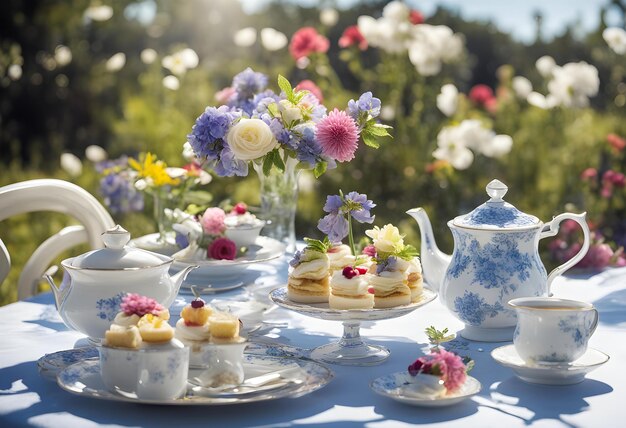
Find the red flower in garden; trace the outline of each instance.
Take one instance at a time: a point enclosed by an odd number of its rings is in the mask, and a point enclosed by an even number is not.
[[[303,27],[293,34],[289,47],[289,51],[293,58],[297,60],[301,58],[307,57],[311,54],[316,52],[325,53],[329,48],[329,40],[325,37],[317,32],[316,28],[310,27]]]
[[[342,48],[346,48],[357,44],[360,50],[366,50],[368,46],[367,40],[364,37],[359,30],[357,25],[353,25],[346,28],[343,33],[338,42],[338,45]]]
[[[323,101],[323,96],[320,88],[312,81],[307,79],[300,82],[295,88],[295,90],[299,91],[300,90],[306,90],[308,91],[317,98],[320,103],[324,102]]]
[[[482,84],[477,84],[470,90],[469,95],[470,100],[477,105],[485,107],[491,106],[495,102],[495,98],[493,90],[489,86]]]
[[[581,179],[586,180],[590,180],[596,178],[598,174],[597,170],[594,168],[586,168],[581,174]]]
[[[610,145],[617,151],[619,152],[626,148],[626,139],[622,138],[616,134],[612,133],[607,135],[607,140]]]
[[[409,15],[409,19],[412,24],[415,25],[421,24],[425,21],[424,17],[422,13],[416,10],[411,10]]]
[[[209,245],[207,253],[208,257],[218,260],[234,260],[237,253],[237,249],[236,245],[233,241],[225,237],[221,237],[216,239]]]

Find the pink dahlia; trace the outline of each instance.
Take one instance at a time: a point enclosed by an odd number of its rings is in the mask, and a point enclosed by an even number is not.
[[[201,223],[203,227],[204,232],[210,235],[219,235],[224,232],[226,227],[224,222],[226,215],[224,211],[221,208],[215,207],[213,208],[208,208],[204,213],[201,219]]]
[[[346,112],[335,109],[325,117],[321,119],[317,126],[316,133],[316,137],[322,148],[323,154],[341,162],[353,160],[355,152],[358,146],[359,131],[355,122]]]
[[[233,260],[236,256],[237,252],[237,248],[235,243],[231,240],[225,237],[221,237],[216,239],[209,245],[207,253],[208,257],[219,260]]]
[[[297,60],[308,56],[313,53],[317,52],[324,53],[328,51],[329,47],[329,40],[325,37],[317,32],[316,28],[310,27],[303,27],[293,34],[289,47],[289,51],[293,58]]]
[[[320,104],[323,102],[323,96],[321,90],[313,81],[307,79],[300,82],[295,88],[297,91],[304,90],[309,91],[312,95],[316,97]]]
[[[131,293],[129,293],[123,297],[120,307],[124,314],[129,315],[135,314],[141,317],[147,314],[157,315],[164,310],[164,307],[155,300],[151,298],[142,295]]]
[[[339,47],[344,48],[352,46],[357,45],[360,50],[365,50],[369,47],[367,41],[359,30],[357,25],[353,25],[346,28],[343,33],[338,42]]]

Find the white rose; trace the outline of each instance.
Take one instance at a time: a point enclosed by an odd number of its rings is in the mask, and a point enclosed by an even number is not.
[[[381,229],[376,226],[372,229],[365,231],[366,235],[373,239],[372,240],[377,252],[386,253],[393,253],[397,250],[402,250],[404,247],[403,235],[401,235],[397,227],[390,224],[387,224]]]
[[[236,159],[247,161],[248,160],[258,159],[277,147],[278,143],[268,125],[260,119],[246,119],[244,118],[231,128],[227,135],[227,141]]]
[[[283,119],[287,124],[302,119],[302,113],[300,108],[296,105],[287,100],[281,100],[279,103],[279,109],[281,113]]]

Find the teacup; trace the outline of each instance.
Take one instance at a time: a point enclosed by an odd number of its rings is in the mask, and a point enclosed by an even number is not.
[[[585,353],[589,339],[596,329],[598,322],[598,311],[589,303],[572,300],[548,297],[515,298],[507,303],[517,311],[517,324],[514,334],[513,343],[518,354],[527,364],[567,364],[573,362]]]
[[[229,343],[205,343],[201,347],[191,354],[190,366],[196,368],[200,368],[204,370],[196,377],[198,383],[203,386],[217,388],[217,387],[236,386],[242,383],[244,379],[244,369],[243,365],[244,353],[247,343],[245,339],[242,338]]]
[[[189,363],[189,349],[176,339],[172,339],[168,343],[144,345],[139,349],[116,348],[104,345],[99,348],[102,381],[108,390],[123,394],[135,394],[139,399],[152,400],[171,400],[181,397],[186,391],[188,367]]]

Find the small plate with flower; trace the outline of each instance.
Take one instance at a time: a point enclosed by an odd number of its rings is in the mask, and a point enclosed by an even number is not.
[[[409,388],[413,380],[410,374],[407,371],[390,374],[380,377],[370,383],[370,388],[377,394],[392,398],[396,401],[415,406],[426,407],[440,407],[454,405],[470,397],[479,393],[481,389],[481,385],[479,381],[471,376],[467,376],[466,380],[460,388],[441,397],[437,396],[427,397],[417,396],[412,394]]]
[[[187,276],[186,283],[190,283],[201,285],[208,280],[216,278],[226,278],[238,275],[244,270],[256,263],[260,263],[270,261],[280,257],[285,253],[285,245],[275,239],[263,236],[259,236],[255,241],[255,243],[247,248],[245,252],[240,252],[239,255],[232,260],[221,260],[205,258],[183,259],[176,259],[172,266],[172,270],[179,271],[190,265],[196,265],[200,266]]]

